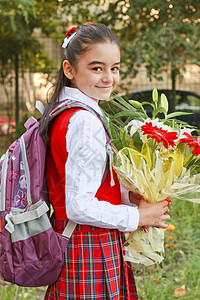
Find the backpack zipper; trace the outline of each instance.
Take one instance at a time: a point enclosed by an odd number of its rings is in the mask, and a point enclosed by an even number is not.
[[[28,163],[26,154],[26,150],[24,138],[22,135],[20,139],[20,144],[22,156],[22,158],[24,165],[25,173],[27,184],[27,201],[29,206],[32,205],[31,195],[30,190],[30,175]]]
[[[1,187],[0,192],[1,196],[0,207],[0,211],[5,211],[5,200],[6,188],[7,172],[8,166],[8,162],[9,150],[7,150],[3,157],[4,159],[2,166],[1,183]]]
[[[115,185],[115,181],[114,180],[112,167],[113,159],[113,153],[112,148],[110,144],[106,144],[106,151],[108,155],[109,159],[109,165],[111,177],[110,187],[111,185],[111,187]]]

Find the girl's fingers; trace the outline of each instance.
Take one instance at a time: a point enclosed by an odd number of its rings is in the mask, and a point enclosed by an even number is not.
[[[170,219],[170,215],[166,214],[164,215],[163,215],[162,219],[161,217],[162,221],[160,221],[158,227],[165,228],[169,227],[167,226],[169,225],[164,223],[165,221],[169,221]]]
[[[162,223],[158,226],[161,228],[165,228],[164,229],[168,228],[168,225],[164,223]]]
[[[163,202],[164,205],[167,206],[171,204],[172,203],[166,200],[160,202]]]
[[[168,207],[168,206],[164,208],[164,212],[167,213],[170,211]]]
[[[163,221],[167,221],[170,220],[170,215],[166,214],[164,214],[162,218]]]

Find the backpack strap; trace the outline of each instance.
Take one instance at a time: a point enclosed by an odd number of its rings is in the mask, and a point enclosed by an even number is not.
[[[74,222],[70,220],[69,221],[66,226],[62,234],[63,236],[70,239],[71,236],[77,224],[77,223]]]
[[[107,129],[104,122],[102,118],[94,109],[87,105],[81,102],[73,100],[69,100],[67,99],[58,103],[58,105],[53,109],[49,115],[51,120],[58,115],[67,109],[74,108],[81,108],[85,110],[89,111],[98,118],[101,122],[105,130],[106,134],[106,142],[110,144],[110,139],[107,132]]]
[[[59,115],[59,114],[67,109],[74,108],[82,108],[89,111],[95,115],[99,118],[101,118],[100,117],[97,112],[87,105],[81,102],[73,100],[66,99],[58,103],[54,109],[53,109],[49,115],[50,116],[50,120],[54,118],[55,116]]]
[[[111,186],[115,185],[112,172],[112,155],[113,155],[109,136],[104,122],[100,115],[93,109],[87,105],[78,101],[76,101],[67,99],[58,103],[58,104],[52,111],[49,116],[50,116],[50,121],[53,119],[62,112],[68,109],[77,107],[78,108],[82,108],[88,111],[89,111],[98,118],[101,122],[105,130],[106,138],[106,151],[109,157],[109,165],[108,162],[108,157],[106,160],[104,168],[103,175],[101,183],[103,183],[107,175],[110,166],[111,174]],[[74,221],[69,220],[62,234],[64,236],[67,238],[70,238],[77,224],[78,223],[72,222]]]

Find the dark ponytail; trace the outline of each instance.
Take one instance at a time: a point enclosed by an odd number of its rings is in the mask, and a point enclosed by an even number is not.
[[[63,58],[61,65],[57,81],[54,92],[50,100],[47,105],[43,114],[40,120],[40,134],[42,137],[45,143],[48,143],[49,138],[48,135],[49,117],[50,112],[53,110],[58,100],[60,94],[64,86],[70,86],[70,80],[64,75],[63,68],[62,64],[64,59]]]
[[[63,61],[67,59],[75,70],[76,70],[79,60],[83,54],[89,50],[94,44],[110,42],[114,42],[116,44],[120,47],[119,42],[110,30],[109,28],[104,25],[100,24],[91,24],[89,25],[81,25],[76,29],[76,33],[67,46],[64,50],[64,57],[62,61],[59,73],[57,82],[55,88],[55,90],[50,100],[40,121],[40,134],[45,142],[46,144],[49,139],[48,135],[49,117],[50,112],[52,111],[58,101],[61,92],[64,86],[70,86],[70,80],[64,75],[63,68]]]

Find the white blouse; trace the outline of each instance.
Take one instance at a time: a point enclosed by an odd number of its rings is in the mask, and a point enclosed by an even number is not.
[[[77,223],[106,228],[117,229],[124,232],[129,231],[133,231],[137,229],[139,220],[139,213],[137,207],[129,202],[128,196],[128,192],[121,186],[122,201],[122,205],[113,205],[106,201],[98,201],[95,195],[101,183],[105,165],[106,157],[106,141],[105,130],[102,124],[98,118],[90,112],[85,110],[80,110],[73,115],[70,120],[66,137],[66,146],[68,153],[68,158],[65,167],[65,175],[66,212],[69,219]],[[68,87],[64,87],[58,101],[69,99],[79,101],[93,108],[98,113],[102,115],[101,110],[96,102],[77,89]]]

